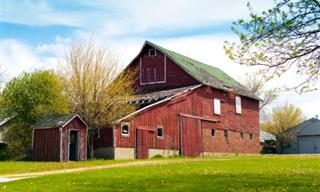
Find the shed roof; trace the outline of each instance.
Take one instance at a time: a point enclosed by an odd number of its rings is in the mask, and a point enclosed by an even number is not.
[[[287,131],[292,132],[294,132],[295,135],[300,136],[307,136],[316,135],[320,135],[320,120],[316,118],[311,118],[293,127],[288,129]]]
[[[169,97],[194,88],[194,87],[198,87],[200,85],[191,85],[193,86],[189,86],[178,88],[153,92],[142,94],[136,95],[128,102],[135,103],[152,103]]]
[[[220,69],[193,59],[175,52],[167,49],[148,41],[145,42],[145,43],[159,50],[168,57],[170,58],[189,74],[201,83],[205,85],[211,86],[218,89],[234,92],[234,93],[258,100],[262,100],[260,98],[248,90],[247,88]]]
[[[33,126],[34,129],[45,128],[57,128],[62,126],[63,127],[65,126],[71,121],[75,118],[78,117],[87,127],[87,125],[85,122],[78,114],[74,113],[69,113],[67,114],[60,114],[50,115],[45,117],[40,120],[35,124]]]
[[[267,132],[260,130],[260,142],[271,141],[272,140],[276,141],[276,137],[273,135]]]

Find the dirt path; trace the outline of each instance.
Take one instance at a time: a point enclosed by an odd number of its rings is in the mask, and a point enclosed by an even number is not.
[[[199,159],[181,159],[177,160],[163,160],[143,161],[139,161],[123,163],[107,165],[103,165],[90,167],[75,168],[58,170],[39,172],[34,172],[18,174],[12,174],[0,175],[0,183],[7,182],[24,179],[28,178],[32,178],[41,176],[59,174],[65,173],[69,173],[85,171],[114,168],[121,167],[136,166],[153,165],[157,165],[172,164],[184,162],[199,161]]]

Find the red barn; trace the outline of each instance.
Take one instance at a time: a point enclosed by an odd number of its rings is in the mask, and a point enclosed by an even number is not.
[[[164,48],[150,42],[146,41],[138,55],[133,60],[126,69],[138,69],[135,86],[137,94],[134,99],[130,101],[138,105],[140,109],[118,120],[118,125],[111,129],[109,128],[101,129],[94,143],[95,155],[115,159],[149,158],[156,155],[168,156],[172,155],[195,156],[213,155],[219,153],[259,153],[259,98],[253,94],[245,87],[221,70]]]
[[[84,120],[78,115],[73,113],[68,114],[52,115],[44,118],[38,122],[33,126],[32,149],[32,159],[35,161],[81,161],[86,160],[87,152],[87,131],[88,127]]]

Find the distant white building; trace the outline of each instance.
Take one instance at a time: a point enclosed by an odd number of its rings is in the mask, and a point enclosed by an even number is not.
[[[260,140],[261,152],[264,153],[276,153],[276,137],[273,135],[267,132],[260,130]]]

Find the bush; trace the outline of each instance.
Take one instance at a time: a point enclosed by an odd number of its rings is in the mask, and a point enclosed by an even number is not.
[[[28,154],[15,158],[16,161],[32,161],[32,155],[31,154]]]
[[[0,143],[0,161],[9,160],[11,157],[12,159],[11,154],[9,150],[8,145],[3,143]]]
[[[163,158],[163,156],[159,154],[156,155],[152,157],[152,159],[156,159]]]

